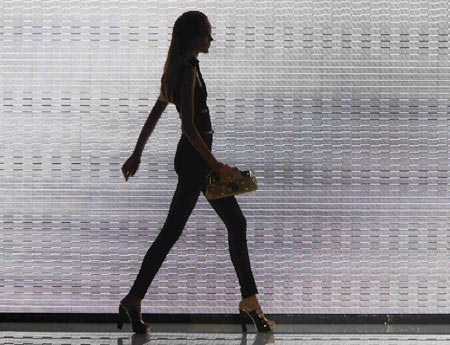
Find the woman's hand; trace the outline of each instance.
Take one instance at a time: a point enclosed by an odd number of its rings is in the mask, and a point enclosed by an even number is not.
[[[138,169],[140,162],[140,155],[136,153],[133,153],[124,164],[122,167],[122,171],[126,181],[128,180],[129,176],[134,176],[134,175]]]
[[[220,180],[227,182],[231,182],[232,181],[241,175],[239,169],[235,167],[230,167],[229,165],[221,163],[218,160],[213,168],[214,172],[215,171],[219,174],[220,178]]]

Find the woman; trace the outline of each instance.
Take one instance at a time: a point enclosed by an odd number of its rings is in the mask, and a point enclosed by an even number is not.
[[[173,197],[165,224],[144,257],[140,270],[128,295],[120,301],[118,327],[122,328],[123,319],[128,315],[134,332],[145,334],[150,325],[142,321],[140,306],[149,286],[170,250],[180,236],[201,192],[205,193],[206,175],[214,169],[224,181],[231,181],[238,175],[238,169],[231,167],[216,160],[211,152],[213,132],[206,102],[207,94],[206,87],[199,68],[198,52],[207,53],[211,42],[211,25],[206,15],[198,11],[190,11],[184,13],[177,19],[173,28],[171,44],[168,53],[161,82],[160,94],[141,132],[134,152],[121,168],[126,181],[137,172],[144,146],[166,106],[170,103],[175,104],[181,120],[182,128],[182,135],[178,143],[174,163],[178,179],[177,187]],[[246,332],[246,314],[252,318],[259,331],[271,331],[274,327],[274,322],[265,318],[256,296],[258,292],[250,266],[246,238],[246,220],[234,196],[208,201],[227,227],[230,254],[241,288],[242,300],[239,305],[242,328]]]

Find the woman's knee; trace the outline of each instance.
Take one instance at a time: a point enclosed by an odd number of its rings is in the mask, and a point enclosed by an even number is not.
[[[177,219],[168,219],[162,228],[160,234],[171,240],[175,242],[182,234],[183,230],[184,230],[185,224],[180,223]]]
[[[247,227],[247,222],[245,217],[242,213],[241,216],[239,218],[241,228],[245,229],[243,230],[246,231]]]
[[[189,218],[197,202],[200,191],[184,181],[179,181],[175,194],[172,200],[168,214],[164,225],[162,231],[169,236],[178,238],[182,233]]]
[[[228,230],[229,230],[234,233],[242,234],[246,232],[247,228],[247,224],[245,216],[241,214],[242,215],[238,215],[227,221],[225,225],[227,226]]]

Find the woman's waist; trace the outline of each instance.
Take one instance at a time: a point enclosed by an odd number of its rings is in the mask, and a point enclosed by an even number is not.
[[[211,135],[215,132],[212,128],[210,120],[208,116],[207,118],[201,117],[201,115],[204,115],[205,113],[209,113],[209,109],[207,108],[195,113],[197,114],[194,115],[198,115],[200,112],[200,116],[199,116],[194,116],[194,122],[195,126],[200,134],[201,135]],[[184,136],[184,134],[183,127],[181,125],[181,130]]]
[[[197,127],[197,131],[199,132],[200,136],[205,137],[212,137],[215,131],[211,129],[202,129]],[[182,134],[182,138],[188,139],[187,138],[187,136],[181,127]]]
[[[194,115],[207,116],[209,116],[209,110],[208,106],[204,105],[196,105],[194,108]],[[181,111],[181,108],[177,103],[176,106],[178,113],[182,112]]]
[[[197,150],[186,135],[182,133],[177,146],[177,152],[181,152],[181,151],[185,153],[191,152],[194,156],[199,156],[199,152]],[[208,132],[210,133],[199,131],[200,136],[203,140],[209,149],[212,150],[213,135],[212,133],[209,132],[215,132],[213,131]]]
[[[197,128],[198,133],[208,146],[210,146],[213,140],[213,138],[214,130],[210,129],[211,130],[205,130]],[[180,143],[188,144],[188,146],[192,146],[192,145],[189,139],[186,134],[182,131],[182,133],[179,142],[180,140]]]

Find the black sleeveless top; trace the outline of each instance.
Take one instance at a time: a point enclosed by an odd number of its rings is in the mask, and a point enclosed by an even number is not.
[[[195,87],[194,94],[194,123],[200,134],[203,132],[212,130],[211,126],[211,122],[209,112],[207,105],[207,91],[206,86],[201,74],[199,66],[199,60],[193,56],[192,59],[182,66],[178,74],[181,75],[185,68],[195,68],[198,74],[198,78],[196,77]],[[181,111],[181,107],[179,104],[175,104],[179,114]],[[177,84],[176,91],[180,90]]]

